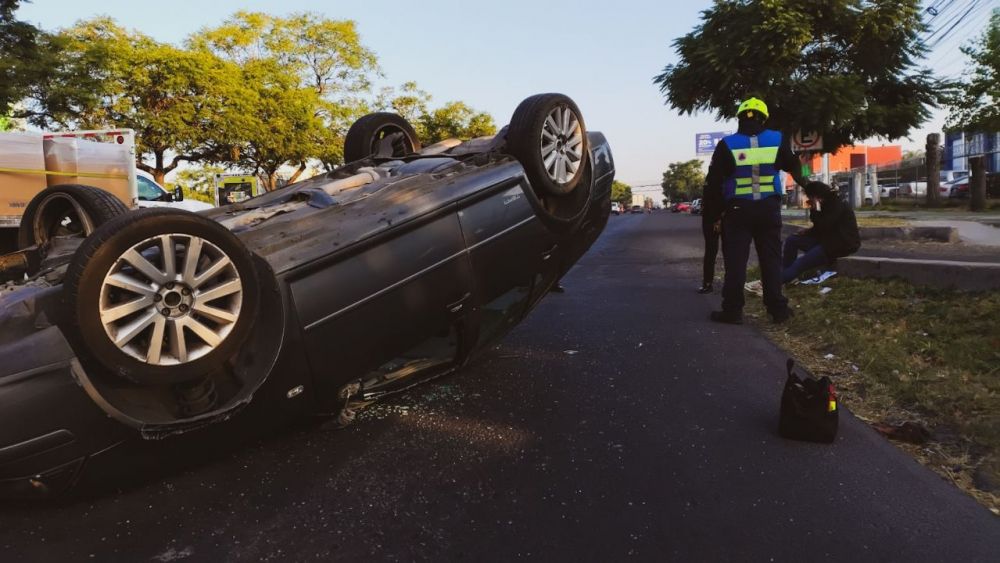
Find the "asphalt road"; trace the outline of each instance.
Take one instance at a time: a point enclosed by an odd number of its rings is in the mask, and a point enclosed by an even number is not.
[[[1000,550],[1000,520],[856,420],[842,412],[840,439],[833,445],[796,444],[775,435],[785,356],[751,327],[710,325],[706,317],[720,298],[696,295],[701,242],[698,217],[662,213],[613,217],[604,236],[564,281],[568,293],[552,295],[500,345],[461,373],[424,386],[369,409],[346,431],[311,427],[292,431],[119,491],[59,506],[0,506],[0,561],[454,560],[663,561],[996,561]]]

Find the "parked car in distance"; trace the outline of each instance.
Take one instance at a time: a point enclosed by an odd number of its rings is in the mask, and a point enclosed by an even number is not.
[[[690,214],[700,215],[702,210],[702,198],[698,198],[693,200],[690,207]]]
[[[684,212],[689,212],[691,208],[691,204],[687,202],[676,202],[672,207],[671,211],[675,213]]]
[[[926,181],[920,180],[922,181],[915,181],[903,182],[899,184],[899,194],[907,196],[922,196],[926,194],[927,185]]]
[[[622,212],[622,207],[620,202],[614,201],[611,204],[611,213],[614,215],[620,215]]]
[[[942,195],[944,195],[944,190],[947,190],[948,197],[953,198],[964,198],[969,197],[970,193],[969,190],[970,180],[968,176],[963,179],[954,182],[942,187]]]
[[[970,176],[968,171],[961,171],[949,170],[940,172],[941,181],[940,188],[940,193],[942,197],[955,198],[967,197],[969,193],[969,184]]]
[[[642,206],[638,205],[633,205],[631,208],[631,213],[635,214],[639,214],[644,213],[644,209]]]

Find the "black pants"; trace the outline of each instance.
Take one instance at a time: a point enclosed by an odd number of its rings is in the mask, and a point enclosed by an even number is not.
[[[771,314],[782,314],[787,308],[787,300],[782,293],[781,232],[782,225],[780,203],[780,197],[770,197],[762,200],[733,200],[728,203],[723,220],[723,250],[725,269],[722,309],[727,312],[741,313],[744,305],[744,285],[746,281],[746,272],[751,240],[755,246],[761,270],[764,295],[763,302]]]
[[[713,223],[703,215],[702,218],[702,229],[705,245],[703,264],[703,286],[712,283],[714,278],[716,260],[719,249],[719,245],[720,233],[715,232]]]

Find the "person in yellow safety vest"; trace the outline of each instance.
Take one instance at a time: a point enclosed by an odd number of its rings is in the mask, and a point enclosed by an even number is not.
[[[792,315],[782,291],[781,231],[781,206],[784,189],[781,171],[788,172],[800,186],[805,184],[799,160],[791,150],[789,138],[778,131],[766,129],[764,125],[769,116],[767,105],[760,99],[752,97],[742,102],[738,109],[738,131],[717,144],[707,175],[703,211],[714,225],[721,226],[725,274],[722,295],[722,310],[711,312],[710,320],[734,324],[742,324],[743,295],[750,244],[754,242],[761,270],[764,304],[775,322],[784,322]]]

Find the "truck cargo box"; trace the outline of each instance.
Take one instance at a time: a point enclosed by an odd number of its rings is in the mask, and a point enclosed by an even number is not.
[[[25,207],[34,196],[46,188],[45,161],[43,153],[43,135],[35,133],[6,133],[0,136],[0,227],[14,227],[18,226]]]
[[[129,172],[133,157],[128,147],[122,144],[107,143],[64,136],[49,136],[44,139],[44,163],[46,171],[58,173],[48,175],[48,186],[68,184],[83,184],[99,188],[111,193],[130,206],[134,205],[134,194],[130,185]]]

